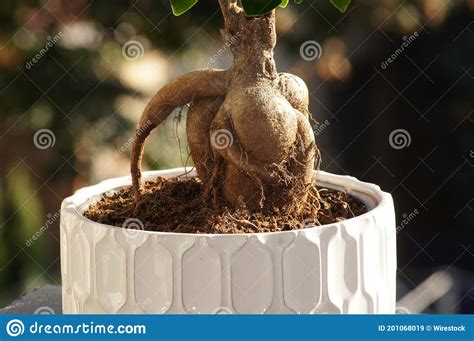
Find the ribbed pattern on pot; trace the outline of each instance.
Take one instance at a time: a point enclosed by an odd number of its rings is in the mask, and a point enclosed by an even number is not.
[[[61,251],[64,313],[256,313],[395,313],[395,229],[393,207],[386,205],[357,218],[331,225],[277,233],[242,235],[196,235],[153,233],[113,227],[89,221],[63,206],[61,221]]]

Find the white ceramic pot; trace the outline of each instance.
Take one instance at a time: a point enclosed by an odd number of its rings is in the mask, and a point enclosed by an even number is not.
[[[362,200],[369,207],[369,212],[340,223],[283,232],[228,235],[207,235],[168,233],[130,230],[97,223],[87,219],[81,213],[103,193],[130,185],[130,177],[110,179],[93,186],[81,189],[63,202],[61,210],[61,256],[63,303],[63,313],[331,313],[395,313],[396,233],[393,203],[390,194],[381,191],[378,186],[361,182],[351,177],[335,175],[320,171],[316,173],[318,185],[348,192]],[[183,168],[162,171],[146,172],[143,178],[150,179],[159,176],[171,177],[184,173]]]

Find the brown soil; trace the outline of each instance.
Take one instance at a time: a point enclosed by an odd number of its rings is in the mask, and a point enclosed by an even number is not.
[[[308,199],[302,212],[298,215],[285,215],[280,213],[278,209],[255,213],[242,209],[235,209],[224,206],[214,207],[210,200],[206,201],[201,200],[205,188],[198,178],[177,178],[167,179],[161,177],[146,182],[143,188],[143,195],[137,208],[138,214],[133,215],[135,200],[131,186],[116,192],[105,193],[101,198],[84,212],[84,216],[96,222],[121,227],[166,232],[224,234],[273,232],[297,229],[311,226],[328,224],[348,219],[364,213],[368,210],[362,202],[346,193],[329,189],[312,187],[309,192]],[[140,219],[139,223],[127,224],[126,220],[131,218]]]

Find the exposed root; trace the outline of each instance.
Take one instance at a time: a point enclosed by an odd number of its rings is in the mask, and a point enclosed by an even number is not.
[[[187,73],[179,77],[173,82],[160,89],[150,101],[143,112],[140,122],[133,139],[131,162],[132,185],[137,204],[140,199],[141,164],[145,142],[151,131],[163,122],[175,108],[188,104],[195,98],[207,97],[224,95],[227,91],[228,75],[227,71],[219,70],[199,70]]]
[[[314,188],[313,170],[319,167],[320,156],[309,120],[308,91],[303,81],[294,75],[278,72],[273,57],[273,49],[276,43],[275,11],[253,18],[246,17],[236,0],[219,0],[225,23],[222,35],[234,57],[234,63],[228,71],[218,70],[202,70],[186,73],[157,92],[143,112],[133,143],[131,161],[132,186],[131,193],[135,201],[133,214],[148,213],[142,209],[146,204],[141,187],[141,164],[145,140],[153,129],[162,123],[175,108],[191,103],[186,125],[190,151],[198,174],[203,184],[198,196],[181,204],[181,208],[187,210],[197,209],[206,203],[206,210],[222,208],[222,204],[253,215],[268,212],[284,217],[302,214],[308,210],[308,200],[312,200],[311,213],[315,215],[320,205],[316,202],[321,199]],[[240,219],[233,215],[228,221],[238,220],[247,225],[245,214]],[[225,144],[215,137],[225,135]]]

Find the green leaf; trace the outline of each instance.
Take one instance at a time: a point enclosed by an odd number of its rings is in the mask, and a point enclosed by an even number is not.
[[[239,0],[244,11],[247,16],[260,16],[265,14],[278,7],[284,8],[288,6],[289,0]],[[199,0],[170,0],[172,10],[174,15],[177,16],[181,15],[186,12],[196,4]],[[351,0],[330,0],[330,2],[342,12],[345,12],[350,4]],[[294,0],[294,4],[301,4],[304,0]]]
[[[351,1],[352,0],[330,0],[331,3],[336,7],[343,13],[346,11]]]
[[[279,6],[283,1],[281,0],[242,0],[242,6],[246,15],[249,16],[260,16],[265,14],[269,12]]]
[[[172,10],[174,15],[177,16],[181,15],[186,12],[195,5],[198,1],[199,0],[172,0],[170,1]]]
[[[282,0],[279,6],[279,7],[284,8],[286,8],[287,4],[288,6],[289,0]]]

